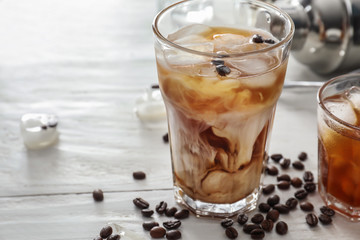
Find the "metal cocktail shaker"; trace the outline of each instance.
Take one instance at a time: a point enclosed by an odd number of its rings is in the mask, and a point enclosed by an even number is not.
[[[292,55],[300,62],[308,66],[314,71],[321,74],[332,73],[336,71],[345,71],[360,68],[360,0],[274,0],[268,1],[286,11],[292,18],[295,24],[295,33],[292,48]]]

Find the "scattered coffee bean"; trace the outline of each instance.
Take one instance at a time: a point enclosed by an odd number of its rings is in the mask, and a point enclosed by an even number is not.
[[[316,189],[316,184],[312,182],[306,182],[304,186],[304,189],[309,193],[311,193],[315,191]]]
[[[248,217],[247,214],[243,213],[240,213],[237,218],[237,222],[241,225],[243,225],[248,221]]]
[[[309,226],[313,227],[317,225],[318,223],[318,219],[316,215],[312,213],[310,213],[306,215],[306,221]]]
[[[292,165],[295,169],[299,170],[303,170],[304,168],[304,164],[300,161],[296,161],[292,163]]]
[[[271,206],[273,206],[279,203],[280,202],[280,198],[279,196],[275,194],[275,195],[270,196],[267,200],[267,203]]]
[[[266,169],[267,174],[272,175],[270,176],[274,176],[278,175],[278,169],[274,166],[268,166]]]
[[[150,209],[143,209],[142,208],[141,213],[144,217],[151,217],[154,213],[154,211]]]
[[[295,197],[296,198],[300,200],[305,199],[307,197],[308,193],[306,190],[302,189],[297,191],[296,191],[294,195]]]
[[[172,208],[167,208],[165,211],[165,215],[169,217],[173,217],[174,215],[178,210],[176,207],[170,207]]]
[[[233,225],[233,220],[229,218],[226,218],[221,221],[221,226],[225,228],[229,227]]]
[[[318,218],[319,218],[320,222],[325,225],[327,225],[331,223],[332,221],[331,217],[327,215],[323,214],[320,214]]]
[[[133,202],[135,206],[141,209],[144,209],[149,207],[149,203],[143,199],[139,197],[140,198],[137,198],[133,199]]]
[[[170,240],[174,240],[182,238],[181,237],[181,232],[177,230],[171,230],[166,233],[166,238]]]
[[[295,209],[298,203],[298,200],[292,197],[290,198],[286,201],[285,205],[291,210]]]
[[[252,239],[263,239],[265,237],[265,233],[263,229],[256,229],[252,230],[250,234]]]
[[[290,182],[291,180],[290,176],[287,174],[283,174],[279,176],[277,176],[277,181],[286,181]]]
[[[280,181],[277,185],[278,188],[282,190],[286,190],[290,188],[290,182],[288,181]]]
[[[164,213],[167,207],[167,203],[163,201],[161,201],[158,205],[157,204],[155,209],[157,213],[162,214]]]
[[[105,239],[106,238],[110,236],[112,234],[113,230],[111,226],[106,226],[102,228],[99,235],[100,235],[100,237]]]
[[[223,65],[226,63],[222,60],[217,59],[213,60],[212,59],[211,63],[216,66],[219,65]]]
[[[298,159],[302,161],[305,161],[307,158],[307,153],[306,152],[302,152],[298,155]]]
[[[265,219],[261,224],[261,228],[265,231],[267,232],[271,232],[273,228],[274,223],[273,222],[273,221],[269,219]]]
[[[152,84],[151,87],[153,89],[159,89],[159,85],[157,84]]]
[[[221,76],[225,76],[229,74],[230,74],[231,71],[230,68],[224,65],[216,65],[216,69],[217,73]]]
[[[175,218],[178,219],[184,219],[189,217],[189,210],[185,209],[180,209],[182,210],[178,210],[174,215]]]
[[[280,161],[280,165],[282,169],[288,169],[291,163],[291,160],[287,158],[285,158]]]
[[[309,202],[303,202],[300,204],[300,208],[304,211],[312,211],[314,208],[313,204]]]
[[[257,43],[263,43],[264,41],[263,37],[261,35],[257,34],[255,34],[252,38],[252,42]]]
[[[159,226],[159,223],[154,221],[147,221],[149,222],[144,222],[142,225],[145,230],[149,231],[154,227]]]
[[[114,235],[110,235],[107,239],[108,240],[119,240],[121,238],[119,234],[112,234]]]
[[[98,202],[101,201],[103,201],[104,197],[103,191],[101,189],[97,189],[93,191],[92,196],[93,194],[93,199]]]
[[[255,229],[261,229],[261,227],[257,224],[251,223],[247,223],[249,224],[245,224],[243,227],[243,231],[248,234],[252,233],[250,232],[253,231]]]
[[[289,207],[284,204],[277,204],[273,206],[273,209],[278,210],[279,213],[284,214],[285,214],[289,213],[289,209],[290,211]]]
[[[260,203],[258,207],[260,212],[267,213],[271,208],[271,206],[269,204],[265,203]]]
[[[236,229],[232,227],[227,227],[229,228],[226,228],[225,232],[226,236],[230,239],[236,239],[238,237],[238,233]]]
[[[154,227],[150,230],[150,234],[152,238],[163,238],[165,236],[166,232],[166,231],[163,227],[157,226],[155,227]]]
[[[142,171],[135,171],[137,172],[133,172],[133,178],[137,180],[142,180],[146,178],[146,174]]]
[[[305,171],[303,175],[303,180],[306,182],[312,182],[314,181],[314,177],[312,172],[308,171]]]
[[[279,211],[275,209],[270,210],[267,214],[266,217],[267,220],[273,220],[271,221],[276,222],[278,220],[279,216]]]
[[[326,206],[322,206],[320,209],[321,212],[326,215],[331,217],[332,216],[335,214],[335,211],[332,209]]]
[[[275,185],[271,184],[267,184],[269,185],[264,186],[262,190],[262,191],[264,194],[268,194],[272,193],[275,189]]]
[[[268,44],[275,44],[275,41],[272,39],[265,39],[264,42]]]
[[[282,235],[286,234],[288,230],[288,226],[285,222],[281,221],[279,221],[276,225],[276,232],[281,235]]]
[[[301,179],[297,177],[295,177],[291,179],[291,185],[296,188],[297,188],[301,187],[303,183]]]
[[[264,220],[264,216],[262,214],[258,213],[256,214],[251,218],[251,222],[256,223],[254,224],[259,224]]]
[[[162,138],[164,143],[168,143],[169,141],[169,137],[167,132],[166,134],[164,134]]]
[[[270,156],[273,161],[278,162],[283,158],[283,155],[281,154],[273,154]]]
[[[172,220],[174,221],[169,221],[163,222],[163,225],[166,229],[171,230],[179,228],[181,225],[181,221],[177,220]]]

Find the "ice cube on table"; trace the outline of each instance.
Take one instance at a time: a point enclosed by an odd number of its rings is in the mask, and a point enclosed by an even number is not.
[[[325,107],[334,115],[338,118],[346,122],[351,124],[355,124],[357,121],[357,117],[355,112],[350,102],[346,99],[341,99],[343,100],[329,100],[324,103]]]
[[[22,137],[24,142],[25,146],[30,149],[39,149],[47,147],[53,145],[58,139],[59,134],[57,130],[58,121],[58,117],[56,115],[43,113],[27,113],[22,116],[20,125]]]

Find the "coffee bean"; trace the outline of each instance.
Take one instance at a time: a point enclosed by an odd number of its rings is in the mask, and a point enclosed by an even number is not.
[[[143,209],[142,208],[141,213],[144,217],[151,217],[154,213],[154,211],[150,209]]]
[[[177,220],[172,220],[174,221],[169,221],[163,222],[163,225],[166,229],[171,230],[179,228],[181,225],[181,221]]]
[[[319,217],[320,222],[325,225],[327,225],[331,223],[332,221],[331,217],[327,215],[323,214],[320,214]]]
[[[298,155],[298,159],[302,161],[305,161],[307,158],[307,153],[306,152],[302,152]]]
[[[290,188],[290,182],[288,181],[280,181],[277,185],[278,188],[282,190],[286,190]]]
[[[189,210],[185,209],[180,209],[182,210],[178,210],[174,215],[175,218],[178,219],[184,219],[189,217]]]
[[[272,193],[275,189],[275,185],[271,184],[267,184],[269,185],[264,186],[262,190],[262,191],[264,194],[268,194]]]
[[[292,165],[295,169],[299,170],[303,170],[304,168],[304,164],[300,161],[296,161],[292,163]]]
[[[108,240],[119,240],[121,238],[119,234],[112,234],[114,235],[110,235],[107,239]]]
[[[304,186],[304,189],[309,193],[311,193],[315,191],[316,189],[316,184],[312,182],[306,182]]]
[[[169,137],[167,132],[166,134],[164,134],[162,138],[164,143],[168,143],[169,141]]]
[[[304,211],[312,211],[314,208],[313,204],[309,202],[303,202],[300,204],[300,208]]]
[[[314,177],[312,172],[308,171],[305,171],[303,175],[303,180],[306,182],[312,182],[314,181]]]
[[[295,209],[298,203],[298,200],[292,197],[290,198],[286,201],[285,205],[291,210]]]
[[[230,239],[234,239],[238,237],[238,233],[236,229],[232,227],[227,227],[229,228],[226,228],[225,232],[226,236]]]
[[[256,229],[252,230],[250,234],[252,239],[263,239],[265,237],[265,233],[263,229]]]
[[[212,60],[211,63],[216,66],[219,65],[223,65],[226,63],[222,60],[214,59],[216,60]]]
[[[297,188],[301,187],[303,183],[301,179],[297,177],[295,177],[291,179],[291,185],[296,188]]]
[[[253,231],[255,229],[261,229],[261,227],[257,224],[251,223],[247,223],[249,224],[245,224],[243,227],[243,231],[248,234],[252,233],[250,232]]]
[[[145,230],[149,231],[154,227],[159,226],[159,223],[158,223],[154,221],[147,221],[149,222],[144,222],[142,225]]]
[[[278,175],[278,169],[274,166],[268,166],[266,169],[267,174],[272,175],[270,176],[274,176]]]
[[[286,181],[290,182],[291,180],[290,176],[287,174],[283,174],[279,176],[277,176],[277,181]]]
[[[266,217],[267,220],[273,220],[271,221],[276,222],[278,220],[279,216],[279,211],[275,209],[270,210],[267,214]]]
[[[167,203],[165,201],[161,201],[158,205],[157,204],[155,209],[157,213],[162,214],[164,213],[167,207]]]
[[[181,237],[181,232],[177,230],[171,230],[166,233],[166,238],[170,240],[174,240],[182,238]]]
[[[308,192],[303,189],[296,191],[294,195],[295,197],[296,198],[300,200],[305,199],[307,197],[308,193]]]
[[[169,217],[175,216],[174,215],[177,211],[178,209],[175,207],[170,207],[172,208],[167,208],[165,211],[165,215]]]
[[[253,34],[252,41],[252,42],[257,43],[263,43],[264,41],[263,37],[261,35],[257,34],[255,34],[254,36]]]
[[[140,198],[137,198],[133,199],[133,202],[135,206],[141,209],[144,209],[149,207],[149,203],[143,199],[139,197]]]
[[[326,206],[322,206],[320,209],[321,212],[326,215],[331,217],[332,216],[335,214],[335,211],[332,209]]]
[[[289,213],[289,209],[290,211],[289,207],[285,206],[287,205],[281,204],[277,204],[273,206],[273,209],[278,210],[279,213],[284,214],[285,214]]]
[[[280,165],[282,169],[288,169],[291,163],[291,160],[287,158],[285,158],[280,161]]]
[[[101,189],[97,189],[95,190],[94,190],[92,194],[93,194],[93,199],[98,202],[101,201],[103,201],[104,197],[103,192]]]
[[[248,221],[248,217],[247,214],[243,213],[240,213],[237,218],[237,222],[241,225],[243,225]]]
[[[267,232],[271,232],[273,228],[274,223],[273,222],[273,221],[269,219],[265,219],[261,224],[261,228],[265,231]]]
[[[270,156],[273,161],[278,162],[283,158],[283,155],[278,153],[279,154],[273,154]]]
[[[268,44],[275,44],[275,41],[272,39],[265,39],[264,42]]]
[[[260,212],[267,213],[271,208],[271,206],[269,204],[265,203],[260,203],[258,207]]]
[[[277,195],[273,195],[271,196],[267,199],[267,203],[271,206],[273,206],[279,203],[280,201],[280,197]]]
[[[216,65],[216,69],[217,73],[221,76],[225,76],[229,74],[230,74],[231,71],[230,68],[224,65]]]
[[[229,218],[226,218],[221,221],[221,226],[225,228],[229,227],[233,225],[233,220]]]
[[[111,226],[106,226],[102,228],[99,235],[100,235],[100,237],[105,239],[106,238],[110,236],[112,234],[113,230]]]
[[[282,235],[286,234],[288,230],[288,226],[285,222],[281,221],[279,221],[276,225],[276,232],[281,235]]]
[[[159,89],[159,84],[152,84],[151,87],[151,89]]]
[[[316,215],[312,213],[310,213],[306,215],[306,221],[309,226],[313,227],[317,225],[318,223],[318,219]]]
[[[258,213],[256,214],[251,218],[251,222],[256,223],[254,224],[259,224],[264,220],[264,216],[262,214]]]
[[[166,231],[163,227],[157,226],[155,227],[154,227],[150,230],[150,234],[152,238],[163,238],[165,236],[166,232]]]
[[[146,178],[146,174],[142,171],[135,171],[137,172],[133,172],[133,178],[137,180],[142,180]]]

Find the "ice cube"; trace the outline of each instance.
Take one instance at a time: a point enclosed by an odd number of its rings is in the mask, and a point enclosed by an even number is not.
[[[206,25],[200,24],[193,24],[184,27],[177,31],[173,33],[168,35],[168,40],[174,42],[186,44],[189,43],[203,42],[204,38],[202,37],[201,36],[208,32],[212,30],[212,28]]]
[[[324,103],[325,107],[334,115],[338,118],[346,122],[351,124],[355,124],[357,120],[357,117],[355,112],[351,104],[348,100],[343,98],[344,99],[338,100],[329,100]]]
[[[249,40],[248,38],[240,35],[232,34],[216,34],[213,41],[214,43],[214,49],[216,52],[223,51],[227,53],[240,53],[245,51],[243,51],[244,45],[248,45]]]
[[[57,140],[59,134],[57,130],[58,118],[56,115],[43,113],[30,113],[22,115],[21,119],[20,128],[21,126],[21,132],[25,146],[30,149],[38,149],[47,147],[54,144]]]
[[[122,226],[118,223],[113,222],[109,222],[108,224],[113,230],[113,234],[118,234],[121,236],[121,240],[145,240],[144,237],[140,236],[139,234],[129,229]]]
[[[352,86],[350,89],[345,92],[345,98],[349,100],[354,108],[358,110],[360,110],[360,87],[356,86]]]

